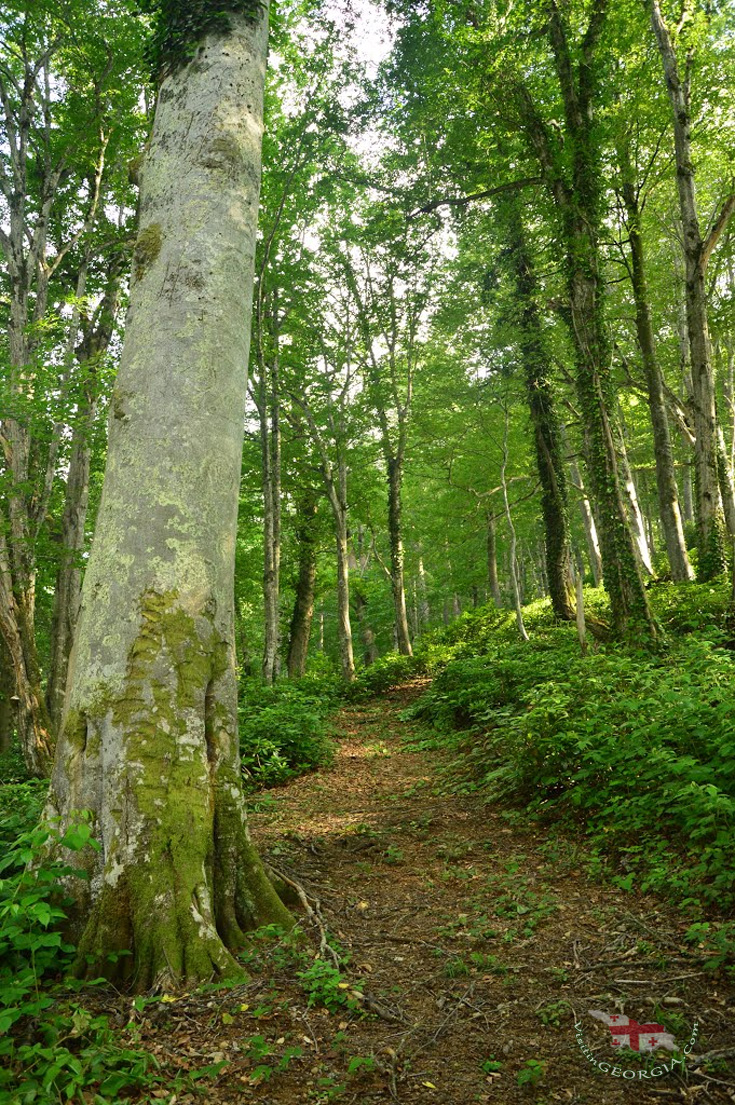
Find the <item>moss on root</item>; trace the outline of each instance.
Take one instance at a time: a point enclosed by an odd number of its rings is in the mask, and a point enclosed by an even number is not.
[[[140,630],[130,650],[124,696],[118,696],[105,712],[122,744],[127,792],[112,813],[117,827],[103,843],[105,852],[104,882],[90,913],[79,947],[78,972],[85,975],[102,974],[140,989],[168,989],[216,978],[237,978],[243,975],[233,955],[245,942],[247,930],[272,921],[288,928],[294,922],[267,877],[248,836],[238,770],[236,714],[228,700],[230,649],[217,635],[207,611],[192,614],[183,608],[176,593],[147,593],[141,602]]]

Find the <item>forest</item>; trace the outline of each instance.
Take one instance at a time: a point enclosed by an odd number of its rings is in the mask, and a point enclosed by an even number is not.
[[[6,0],[0,11],[0,1104],[369,1105],[735,1102],[735,6],[725,0]]]

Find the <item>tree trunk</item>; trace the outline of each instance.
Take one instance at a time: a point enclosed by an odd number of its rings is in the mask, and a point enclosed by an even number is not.
[[[509,251],[520,311],[518,338],[524,370],[526,392],[534,435],[536,460],[541,486],[541,503],[545,540],[548,583],[554,616],[563,621],[574,621],[573,581],[571,573],[567,491],[560,431],[553,398],[548,361],[536,298],[537,290],[535,273],[517,200],[509,200],[505,206],[505,219],[508,230]]]
[[[272,685],[278,677],[280,665],[280,613],[279,608],[280,578],[281,466],[281,439],[278,388],[278,372],[277,353],[271,366],[272,388],[269,396],[266,380],[266,365],[261,363],[259,407],[262,465],[262,484],[264,508],[264,529],[263,538],[264,560],[263,586],[264,606],[264,647],[262,673],[266,684]]]
[[[8,752],[11,747],[15,726],[14,716],[15,712],[14,706],[15,686],[12,663],[2,636],[0,636],[0,755]]]
[[[367,620],[366,614],[367,602],[362,594],[358,590],[355,593],[355,603],[356,615],[361,628],[363,644],[363,657],[365,666],[369,666],[377,660],[378,654],[374,632]]]
[[[569,463],[572,482],[580,494],[580,511],[586,538],[591,573],[596,587],[600,586],[602,579],[602,564],[596,526],[591,504],[586,493],[580,470],[575,458],[571,456]]]
[[[229,33],[205,35],[196,58],[163,78],[150,143],[141,175],[140,229],[135,248],[125,342],[112,402],[107,470],[70,664],[68,693],[45,818],[69,825],[79,810],[91,810],[93,833],[102,848],[77,854],[91,879],[76,882],[72,918],[80,973],[129,979],[138,990],[193,984],[239,972],[233,953],[243,943],[245,931],[262,923],[291,921],[268,879],[248,836],[239,769],[234,632],[234,562],[258,198],[267,15],[248,18],[231,12]]]
[[[717,447],[718,481],[721,496],[728,535],[732,539],[735,535],[735,488],[733,484],[733,475],[729,462],[722,427],[717,425]]]
[[[694,574],[687,553],[679,502],[672,447],[664,396],[663,378],[658,360],[651,314],[640,220],[640,209],[637,189],[633,177],[628,146],[620,150],[621,169],[623,174],[622,194],[626,211],[630,244],[630,275],[636,311],[636,331],[646,379],[653,437],[659,510],[672,578],[677,582],[693,580]]]
[[[100,359],[107,350],[113,335],[118,308],[123,274],[121,261],[113,266],[95,324],[84,332],[78,358],[85,367],[86,393],[83,408],[73,430],[71,451],[66,481],[63,513],[61,523],[61,560],[57,571],[52,620],[49,671],[46,693],[46,703],[53,730],[56,734],[61,725],[69,662],[81,595],[81,556],[84,546],[89,494],[89,485],[93,438],[100,388],[98,369]]]
[[[510,536],[509,566],[517,628],[521,639],[525,641],[529,640],[524,622],[522,608],[522,600],[517,565],[517,539],[512,517],[507,488],[506,473],[508,457],[508,413],[506,409],[505,416],[505,430],[501,471],[501,482],[505,514]]]
[[[295,533],[298,544],[298,564],[299,568],[293,614],[291,620],[287,664],[289,679],[299,679],[305,674],[314,608],[318,542],[316,531],[318,500],[315,490],[309,489],[297,497],[297,515]]]
[[[419,623],[422,628],[428,627],[430,620],[430,608],[428,598],[428,592],[423,558],[419,555],[418,566],[418,585],[420,598],[419,605]]]
[[[610,600],[612,622],[617,634],[625,633],[632,622],[649,637],[656,634],[638,566],[626,512],[616,451],[614,415],[614,393],[610,370],[610,352],[603,312],[603,285],[600,268],[599,239],[602,177],[594,108],[596,51],[607,16],[607,0],[597,0],[591,5],[588,25],[580,43],[581,59],[575,65],[558,3],[552,2],[548,29],[564,108],[565,136],[569,149],[562,160],[550,131],[530,103],[526,124],[547,185],[559,210],[564,238],[571,335],[576,355],[576,388],[589,442],[589,475],[598,516],[604,581]],[[564,175],[563,161],[571,163],[571,180]]]
[[[620,469],[625,493],[628,518],[634,542],[634,547],[640,567],[646,576],[650,577],[654,575],[651,551],[646,531],[645,524],[639,501],[638,492],[629,461],[623,428],[618,426],[619,458]]]
[[[710,580],[725,569],[726,557],[725,524],[719,490],[718,474],[715,393],[708,324],[705,276],[708,258],[724,226],[720,219],[707,242],[702,237],[698,217],[691,146],[691,121],[689,80],[691,59],[687,61],[684,79],[680,74],[676,51],[657,0],[647,0],[652,24],[661,56],[666,85],[673,114],[677,185],[682,226],[685,269],[685,298],[694,405],[696,514],[698,543],[697,578],[701,581]]]
[[[350,615],[349,558],[348,533],[346,511],[346,503],[341,502],[339,511],[335,512],[335,534],[337,558],[337,602],[338,636],[340,662],[343,679],[347,682],[352,682],[355,677],[353,642]]]
[[[488,511],[486,515],[486,558],[488,582],[488,587],[494,603],[496,607],[502,608],[502,596],[498,577],[495,517]]]
[[[4,535],[0,531],[0,634],[3,638],[12,669],[15,689],[17,730],[21,749],[26,767],[30,774],[45,778],[49,772],[53,750],[51,727],[41,687],[41,679],[32,624],[28,625],[27,610],[17,599],[13,589],[10,558]]]
[[[402,535],[402,504],[401,500],[402,470],[402,462],[400,458],[391,458],[388,463],[388,477],[389,493],[388,516],[391,557],[391,581],[395,618],[397,649],[403,655],[412,655],[412,650],[408,626],[405,595],[404,574],[404,553]]]

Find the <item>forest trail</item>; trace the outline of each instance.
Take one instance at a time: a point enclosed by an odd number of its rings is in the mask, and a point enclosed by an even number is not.
[[[735,1000],[732,982],[702,971],[702,963],[683,941],[684,922],[660,902],[592,882],[583,870],[581,850],[532,826],[528,831],[475,797],[437,794],[438,753],[410,746],[417,726],[400,720],[401,711],[420,689],[415,685],[340,711],[333,722],[340,744],[332,766],[258,797],[252,819],[254,839],[272,864],[295,879],[320,903],[321,917],[347,959],[340,981],[328,971],[315,996],[332,998],[332,1008],[308,1003],[297,973],[311,966],[313,951],[297,953],[285,947],[264,953],[253,969],[253,982],[235,992],[219,992],[207,1005],[207,1032],[197,1038],[186,1002],[165,1006],[174,1058],[177,1023],[198,1046],[188,1054],[229,1063],[205,1097],[216,1105],[253,1100],[267,1105],[390,1102],[425,1105],[592,1103],[735,1100],[735,1080],[724,1065],[713,1075],[667,1073],[646,1083],[600,1073],[584,1058],[575,1039],[573,1009],[588,1047],[615,1068],[616,1054],[609,1029],[588,1015],[591,1009],[626,1015],[645,1025],[663,1018],[681,1046],[688,1042],[693,1021],[699,1021],[700,1038],[692,1054],[732,1047]],[[622,1060],[621,1069],[639,1069],[638,1059]],[[199,1100],[185,1093],[178,1103]],[[301,1052],[289,1060],[289,1047]]]

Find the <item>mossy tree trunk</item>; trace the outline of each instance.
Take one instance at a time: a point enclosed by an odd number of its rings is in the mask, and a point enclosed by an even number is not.
[[[666,407],[663,378],[657,354],[651,311],[642,234],[639,186],[635,178],[628,143],[620,144],[618,153],[621,172],[621,194],[625,209],[630,248],[628,268],[635,304],[637,337],[645,374],[652,428],[659,510],[672,578],[678,582],[693,580],[694,574],[687,553]]]
[[[10,656],[5,645],[4,639],[0,635],[0,753],[6,753],[10,748],[15,727],[14,716],[14,700],[15,684]]]
[[[236,973],[234,954],[246,930],[264,922],[290,922],[249,840],[239,770],[234,632],[234,561],[258,199],[267,18],[231,14],[228,32],[205,34],[192,61],[169,73],[161,83],[150,145],[141,173],[140,228],[135,250],[125,342],[112,402],[107,470],[70,664],[68,690],[46,815],[68,825],[78,810],[90,810],[100,850],[81,853],[90,880],[76,885],[73,918],[81,972],[127,979],[138,989],[187,985]],[[133,952],[112,962],[108,956],[123,951]]]
[[[567,488],[561,437],[551,384],[549,360],[544,344],[544,334],[536,298],[537,284],[518,198],[506,200],[501,214],[507,230],[508,254],[515,286],[519,316],[518,337],[527,397],[534,436],[536,461],[541,487],[541,504],[544,529],[546,564],[549,592],[555,617],[565,621],[573,621],[575,616],[569,533]]]
[[[576,361],[576,387],[588,441],[589,474],[599,525],[604,582],[609,595],[614,630],[623,635],[633,622],[649,636],[655,636],[656,628],[650,613],[637,560],[627,514],[616,448],[615,399],[610,369],[610,348],[605,324],[599,250],[602,201],[602,172],[594,109],[597,50],[608,12],[607,0],[593,0],[587,24],[573,51],[570,44],[566,22],[557,0],[552,0],[548,25],[549,36],[564,113],[564,143],[542,117],[524,85],[520,87],[521,124],[526,131],[559,214],[565,249],[570,326]]]

